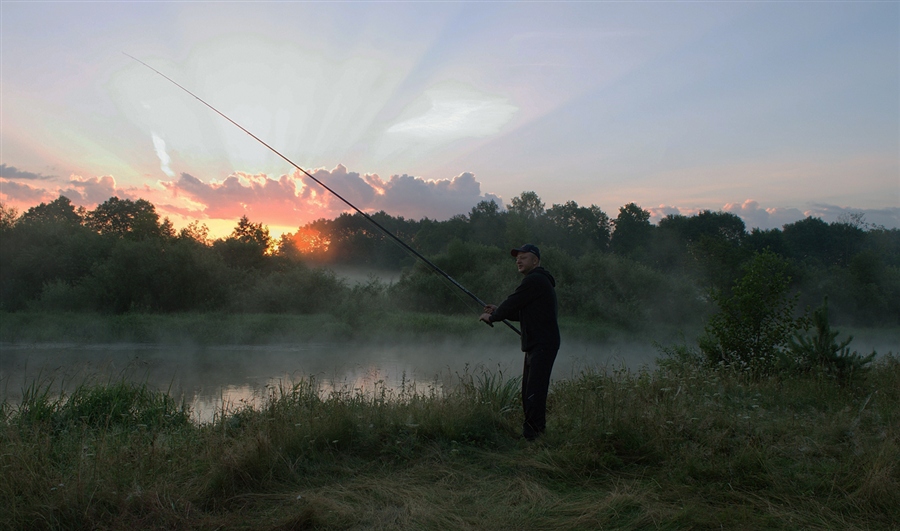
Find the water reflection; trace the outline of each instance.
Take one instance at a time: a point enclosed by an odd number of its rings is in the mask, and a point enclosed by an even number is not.
[[[333,392],[372,395],[384,393],[388,398],[404,392],[439,393],[458,380],[458,374],[486,369],[511,377],[520,375],[522,358],[515,346],[458,345],[443,343],[395,345],[324,344],[257,346],[178,347],[132,344],[101,345],[51,344],[20,345],[0,343],[0,399],[16,404],[21,400],[22,390],[35,382],[50,386],[53,393],[70,392],[80,384],[117,382],[125,379],[164,391],[189,405],[196,422],[210,422],[219,414],[248,406],[259,407],[270,393],[286,392],[296,383],[312,379],[324,397]],[[632,368],[652,362],[656,353],[651,344],[639,345],[568,345],[559,353],[553,379],[570,378],[586,365],[625,365]]]

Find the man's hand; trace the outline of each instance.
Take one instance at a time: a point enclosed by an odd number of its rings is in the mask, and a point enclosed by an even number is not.
[[[487,304],[484,308],[483,312],[479,319],[484,322],[491,326],[493,326],[492,322],[491,322],[490,318],[493,312],[497,309],[497,305]]]

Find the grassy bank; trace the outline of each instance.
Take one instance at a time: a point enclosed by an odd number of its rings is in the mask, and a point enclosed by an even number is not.
[[[458,374],[452,385],[423,392],[414,390],[320,393],[313,379],[272,389],[263,408],[223,411],[214,422],[199,427],[189,422],[189,411],[166,396],[132,384],[85,385],[60,400],[34,384],[19,408],[4,404],[0,434],[0,525],[4,529],[841,529],[892,529],[900,519],[900,360],[887,355],[863,379],[845,388],[825,376],[754,381],[671,362],[651,372],[589,371],[555,385],[551,390],[548,435],[531,445],[517,438],[520,421],[516,379],[489,372]]]

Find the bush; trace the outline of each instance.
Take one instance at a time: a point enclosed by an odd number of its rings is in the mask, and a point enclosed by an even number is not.
[[[805,316],[795,317],[794,312],[797,297],[789,295],[790,278],[787,273],[788,262],[767,250],[755,255],[745,268],[743,276],[739,279],[728,295],[719,290],[713,291],[712,297],[719,307],[719,312],[712,316],[705,328],[705,334],[699,339],[699,345],[711,365],[728,367],[740,371],[746,371],[755,377],[765,376],[773,373],[787,350],[789,341],[796,331],[805,327],[807,320]]]
[[[252,275],[247,287],[238,294],[235,300],[235,311],[251,313],[285,313],[308,314],[328,312],[330,308],[340,306],[346,297],[348,290],[344,283],[331,271],[323,269],[314,269],[299,263],[291,265],[287,270],[264,274]]]
[[[836,341],[840,331],[832,331],[829,323],[828,312],[828,300],[826,297],[821,306],[813,312],[812,323],[815,329],[815,335],[805,336],[798,333],[790,342],[791,364],[802,372],[808,372],[817,368],[834,378],[843,386],[848,384],[855,378],[861,376],[867,369],[867,365],[876,357],[876,351],[866,355],[862,355],[855,351],[851,352],[848,346],[853,341],[853,336],[849,336],[845,341]]]

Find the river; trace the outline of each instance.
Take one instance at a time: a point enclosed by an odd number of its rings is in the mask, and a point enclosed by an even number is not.
[[[186,347],[140,344],[108,344],[90,345],[59,343],[33,344],[0,344],[0,399],[15,405],[20,402],[23,390],[36,382],[50,387],[53,393],[67,392],[84,383],[115,383],[124,379],[163,391],[188,404],[196,421],[209,422],[224,410],[232,410],[248,405],[259,406],[269,391],[312,377],[324,394],[334,391],[369,394],[382,391],[397,394],[403,389],[439,393],[459,380],[460,375],[488,370],[508,378],[521,375],[522,354],[514,345],[440,344],[404,344],[396,345],[346,344]],[[593,345],[585,344],[563,345],[554,368],[554,379],[569,378],[585,367],[610,366],[636,369],[643,365],[652,365],[658,352],[650,342],[645,343]]]

